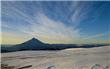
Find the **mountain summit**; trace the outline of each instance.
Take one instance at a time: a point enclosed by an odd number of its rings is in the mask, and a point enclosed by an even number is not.
[[[24,42],[24,43],[19,44],[11,46],[1,47],[1,52],[11,52],[18,51],[31,50],[60,50],[70,48],[90,48],[94,47],[107,46],[105,44],[103,45],[98,44],[92,45],[93,44],[89,45],[86,44],[82,46],[79,46],[75,44],[46,44],[35,38],[33,38],[29,40]]]
[[[35,38],[33,38],[23,43],[24,44],[34,44],[32,45],[41,44],[45,44],[39,40]]]
[[[21,50],[26,50],[29,49],[27,50],[31,49],[29,50],[37,49],[41,49],[45,47],[45,44],[39,40],[35,38],[33,38],[23,43],[16,45],[14,46],[20,49]]]

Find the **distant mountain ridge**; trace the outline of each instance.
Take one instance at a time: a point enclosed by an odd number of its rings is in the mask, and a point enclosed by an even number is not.
[[[23,43],[24,44],[29,44],[27,43],[31,44],[29,43],[34,44],[45,44],[39,40],[35,38],[33,38]]]
[[[43,43],[39,40],[35,38],[33,38],[23,43],[16,45],[14,46],[18,46],[19,48],[19,46],[23,49],[29,49],[27,48],[34,49],[39,47],[37,46],[44,46],[44,43]]]
[[[48,44],[44,43],[39,40],[35,38],[33,38],[29,40],[24,42],[24,43],[19,44],[8,47],[6,46],[2,46],[1,48],[1,52],[9,52],[18,51],[31,50],[60,50],[68,48],[87,48],[98,47],[103,46],[106,44],[102,45],[99,44],[95,45],[90,45],[84,44],[83,46],[79,46],[76,44]]]

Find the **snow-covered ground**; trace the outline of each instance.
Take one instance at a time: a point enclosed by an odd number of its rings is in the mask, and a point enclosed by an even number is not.
[[[16,52],[6,53],[2,53],[2,64],[8,64],[10,66],[15,66],[15,69],[21,68],[22,69],[95,69],[97,68],[95,67],[100,67],[96,69],[109,69],[110,69],[110,46],[104,46],[104,47],[88,48],[83,49],[85,48],[83,48],[67,49],[59,51],[22,51]]]

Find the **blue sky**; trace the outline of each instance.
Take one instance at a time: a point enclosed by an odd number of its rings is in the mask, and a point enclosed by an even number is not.
[[[109,41],[110,29],[110,2],[106,2],[88,1],[52,1],[54,2],[49,1],[45,2],[41,1],[2,1],[1,11],[2,19],[2,30],[3,36],[2,34],[4,44],[14,44],[22,42],[33,37],[37,38],[44,42],[49,43],[106,43]]]

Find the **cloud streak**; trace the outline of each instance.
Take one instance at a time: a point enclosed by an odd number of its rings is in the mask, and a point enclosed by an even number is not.
[[[90,36],[83,39],[91,39],[103,37],[108,37],[109,40],[110,36],[110,33],[106,32],[108,33],[95,34],[97,35]]]
[[[16,26],[16,28],[13,24],[12,25],[10,21],[5,21],[2,26],[5,27],[12,29],[19,30],[19,31],[27,34],[33,37],[36,37],[45,41],[47,37],[49,39],[47,39],[48,41],[47,42],[52,40],[54,42],[59,41],[59,42],[61,41],[62,42],[66,40],[69,42],[69,41],[78,39],[80,36],[80,34],[79,29],[75,28],[75,26],[66,26],[63,22],[59,21],[56,21],[50,18],[44,14],[42,10],[36,11],[38,12],[34,14],[34,17],[31,17],[22,11],[20,10],[21,9],[15,6],[11,6],[14,4],[12,3],[11,5],[7,3],[7,5],[4,10],[6,11],[1,13],[4,14],[5,14],[6,17],[11,17],[13,19],[17,19],[22,20],[17,24],[19,25],[20,23],[20,26]],[[24,22],[20,22],[23,21],[27,24],[21,24]],[[8,10],[8,7],[11,9]],[[18,22],[14,23],[16,25],[17,23]],[[10,13],[14,13],[13,15]],[[7,13],[6,13],[7,11],[9,12]],[[16,18],[13,17],[15,16]],[[8,11],[10,10],[12,11]]]
[[[30,2],[18,2],[14,1],[10,2],[6,1],[8,2],[2,2],[2,29],[3,27],[2,33],[6,35],[5,36],[9,37],[9,35],[5,33],[8,33],[14,35],[17,37],[19,37],[23,38],[23,36],[35,37],[42,40],[42,41],[50,43],[58,43],[56,42],[63,43],[71,43],[85,40],[89,40],[99,38],[104,37],[107,35],[105,34],[95,34],[91,36],[87,37],[84,37],[88,35],[88,30],[85,35],[83,32],[85,30],[81,31],[82,26],[79,26],[85,23],[83,22],[85,21],[89,18],[90,18],[89,22],[97,20],[97,19],[99,15],[97,12],[99,11],[97,10],[96,12],[92,10],[94,8],[92,8],[94,4],[92,3],[87,4],[86,2],[76,2],[78,1],[72,2],[34,2],[36,3]],[[94,16],[94,14],[96,14],[98,15],[92,19],[92,16]],[[91,12],[95,12],[94,13],[93,15],[89,15]],[[101,8],[105,7],[105,5],[104,4]],[[88,28],[90,27],[88,24]],[[11,35],[10,37],[12,37]],[[21,34],[18,34],[19,33]]]
[[[47,36],[51,36],[50,39],[51,41],[51,39],[54,40],[64,40],[68,39],[73,40],[78,39],[80,37],[80,33],[78,29],[74,28],[74,26],[67,26],[63,23],[59,21],[55,21],[49,18],[45,15],[42,13],[38,13],[36,17],[37,23],[36,23],[32,25],[31,26],[32,31],[37,35],[38,33],[38,36],[42,35]]]

